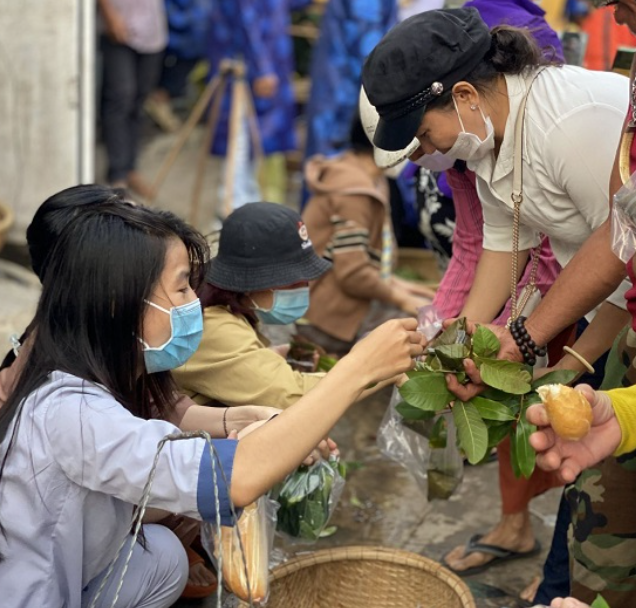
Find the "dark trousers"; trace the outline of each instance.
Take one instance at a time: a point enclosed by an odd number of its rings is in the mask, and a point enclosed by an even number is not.
[[[570,596],[570,574],[568,540],[568,529],[572,520],[571,509],[564,492],[560,502],[551,548],[544,565],[544,577],[534,599],[535,603],[549,605],[554,598]],[[594,363],[595,374],[586,373],[578,380],[576,384],[588,384],[597,390],[602,382],[609,352],[605,354]],[[589,324],[583,318],[577,325],[577,338],[583,333]]]
[[[125,181],[129,172],[135,169],[143,103],[148,94],[154,89],[158,82],[161,70],[163,53],[140,54],[128,46],[115,43],[104,37],[101,45],[103,56],[103,76],[101,106],[102,134],[108,157],[108,181],[112,183],[118,181]]]

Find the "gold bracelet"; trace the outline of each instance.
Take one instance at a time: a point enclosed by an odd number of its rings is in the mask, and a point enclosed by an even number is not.
[[[576,359],[586,368],[589,373],[596,373],[594,367],[581,355],[568,346],[563,346],[563,350],[565,353],[570,355]]]

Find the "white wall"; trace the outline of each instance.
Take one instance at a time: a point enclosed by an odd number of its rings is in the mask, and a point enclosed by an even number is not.
[[[16,213],[16,223],[9,239],[14,242],[24,242],[24,232],[35,210],[48,196],[61,189],[78,183],[93,181],[94,121],[94,69],[95,53],[94,0],[0,0],[0,199],[10,205]]]

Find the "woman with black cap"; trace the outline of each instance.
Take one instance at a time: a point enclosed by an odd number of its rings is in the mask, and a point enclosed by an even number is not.
[[[605,352],[626,320],[623,277],[609,246],[607,188],[621,124],[627,82],[616,75],[587,72],[576,68],[549,65],[525,32],[504,26],[490,31],[472,11],[464,9],[421,15],[391,31],[369,57],[362,77],[366,91],[381,117],[375,143],[382,148],[406,147],[415,135],[421,145],[411,159],[425,155],[450,163],[463,159],[477,175],[477,186],[484,212],[484,251],[471,292],[462,313],[476,320],[493,318],[509,296],[520,275],[511,273],[512,259],[518,257],[517,270],[522,272],[541,233],[549,236],[557,259],[564,268],[577,256],[538,310],[527,320],[526,333],[540,346],[609,297],[592,326],[574,348],[592,361]],[[499,330],[506,356],[522,360],[521,350],[509,332]],[[567,355],[558,367],[583,370],[578,360]],[[453,387],[462,399],[472,394],[463,387]],[[517,248],[513,241],[513,232],[520,236]],[[583,268],[576,260],[588,256]],[[589,238],[580,256],[575,254]],[[516,126],[524,128],[517,137]],[[514,190],[518,204],[511,199]]]
[[[185,365],[175,370],[174,375],[179,385],[196,403],[203,404],[218,401],[228,406],[267,404],[281,408],[288,408],[318,383],[325,374],[294,371],[286,361],[284,348],[279,351],[268,348],[267,341],[259,332],[259,323],[282,325],[293,323],[305,314],[309,306],[309,281],[317,279],[331,268],[331,264],[316,254],[304,223],[296,212],[278,204],[261,202],[246,205],[233,212],[227,219],[221,232],[218,255],[209,262],[204,285],[198,290],[204,311],[204,331],[201,345]]]
[[[374,141],[379,148],[393,150],[405,147],[417,136],[421,146],[411,158],[427,155],[465,161],[475,173],[484,215],[484,247],[476,277],[462,314],[474,319],[493,318],[507,300],[542,233],[549,237],[557,261],[565,269],[539,306],[525,322],[526,335],[540,348],[567,326],[586,315],[591,319],[597,306],[606,301],[597,314],[597,320],[574,349],[592,362],[605,352],[626,321],[624,294],[628,287],[624,268],[612,253],[609,240],[608,188],[614,155],[623,121],[628,80],[615,74],[591,72],[576,67],[549,65],[527,31],[501,25],[490,31],[474,9],[431,11],[411,18],[391,30],[369,56],[363,69],[363,84],[369,99],[381,115]],[[521,349],[509,331],[493,328],[502,340],[502,352],[508,358],[524,361]],[[583,371],[583,365],[573,356],[565,356],[558,366]],[[451,386],[460,398],[469,398],[475,388]],[[525,359],[532,363],[533,352],[526,352]],[[516,176],[515,204],[511,197]]]

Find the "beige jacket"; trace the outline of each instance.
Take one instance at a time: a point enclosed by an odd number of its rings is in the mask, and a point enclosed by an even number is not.
[[[243,316],[235,315],[224,306],[213,306],[204,309],[204,331],[202,341],[197,351],[186,364],[173,372],[175,379],[183,392],[190,396],[196,403],[204,405],[214,399],[229,406],[250,405],[255,404],[283,408],[289,407],[318,383],[325,374],[306,374],[292,370],[283,357],[268,348],[263,340]]]
[[[305,316],[310,323],[330,335],[345,341],[353,341],[374,299],[387,303],[391,301],[391,289],[380,276],[384,225],[390,221],[389,190],[385,176],[373,177],[369,165],[373,161],[348,152],[330,160],[319,156],[309,160],[306,169],[306,179],[312,195],[302,216],[317,253],[334,263],[332,269],[311,285],[311,298],[309,311]]]

